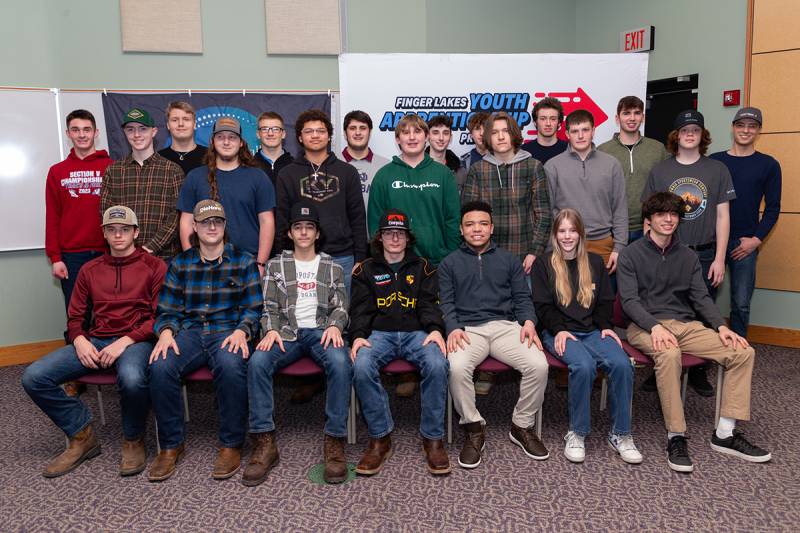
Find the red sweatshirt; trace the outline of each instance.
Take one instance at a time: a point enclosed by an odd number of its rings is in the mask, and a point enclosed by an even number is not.
[[[68,309],[67,329],[70,342],[80,335],[103,338],[127,336],[136,342],[148,341],[154,336],[153,327],[159,292],[165,278],[167,267],[162,260],[138,248],[129,256],[121,258],[112,257],[109,253],[88,262],[79,271]],[[92,319],[88,332],[83,328],[88,302],[92,303]]]
[[[61,261],[61,252],[104,251],[106,247],[101,228],[100,205],[100,196],[103,177],[106,168],[112,161],[106,150],[98,150],[81,161],[75,154],[73,148],[65,160],[52,166],[49,171],[46,183],[46,220],[45,251],[51,262]]]

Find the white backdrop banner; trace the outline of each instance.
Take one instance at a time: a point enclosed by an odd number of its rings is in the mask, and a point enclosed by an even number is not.
[[[545,96],[557,97],[562,103],[566,114],[577,109],[586,109],[593,114],[597,128],[595,140],[598,144],[607,140],[618,130],[614,120],[618,100],[625,95],[636,95],[644,101],[646,96],[648,58],[647,54],[343,54],[339,56],[340,100],[340,119],[349,111],[360,108],[372,117],[374,125],[371,147],[375,152],[388,157],[399,154],[394,138],[395,125],[406,113],[416,113],[426,119],[438,114],[447,114],[453,118],[453,139],[450,149],[460,156],[474,147],[466,125],[471,114],[478,111],[492,112],[505,111],[516,119],[527,141],[536,137],[536,130],[531,115],[534,104]],[[564,138],[563,123],[558,136]]]

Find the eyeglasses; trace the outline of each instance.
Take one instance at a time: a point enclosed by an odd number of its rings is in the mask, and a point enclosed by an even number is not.
[[[216,217],[211,217],[197,222],[198,225],[205,229],[206,229],[212,226],[217,227],[224,227],[226,223],[226,219]]]
[[[305,135],[311,135],[315,133],[318,135],[323,135],[328,133],[328,130],[324,128],[312,129],[313,128],[302,129],[301,133]]]
[[[122,226],[116,226],[108,225],[103,227],[104,234],[109,235],[114,235],[119,234],[127,236],[133,233],[135,227],[126,225]]]
[[[407,234],[405,230],[382,230],[381,233],[382,238],[391,239],[403,239],[407,237]]]
[[[259,127],[258,130],[262,133],[271,133],[276,134],[281,132],[285,129],[281,127]]]

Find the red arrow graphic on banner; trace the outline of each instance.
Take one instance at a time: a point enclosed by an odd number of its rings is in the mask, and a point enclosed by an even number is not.
[[[596,128],[608,120],[608,116],[592,99],[580,86],[575,92],[548,92],[550,93],[538,92],[533,94],[532,106],[541,99],[547,96],[558,99],[562,104],[565,116],[578,109],[583,109],[589,111],[593,115]],[[564,122],[562,121],[557,132],[557,137],[566,141],[566,136]],[[533,128],[526,131],[526,135],[536,135],[535,122],[532,122]],[[531,107],[531,115],[534,114]]]

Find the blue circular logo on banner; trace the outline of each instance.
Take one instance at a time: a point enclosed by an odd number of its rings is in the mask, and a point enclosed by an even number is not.
[[[211,132],[214,124],[219,118],[226,117],[234,118],[240,122],[242,129],[242,135],[252,152],[259,148],[259,142],[256,135],[257,119],[254,115],[240,108],[223,106],[213,106],[197,110],[196,117],[195,143],[208,147],[211,139]],[[167,146],[171,145],[171,137],[168,137]]]

